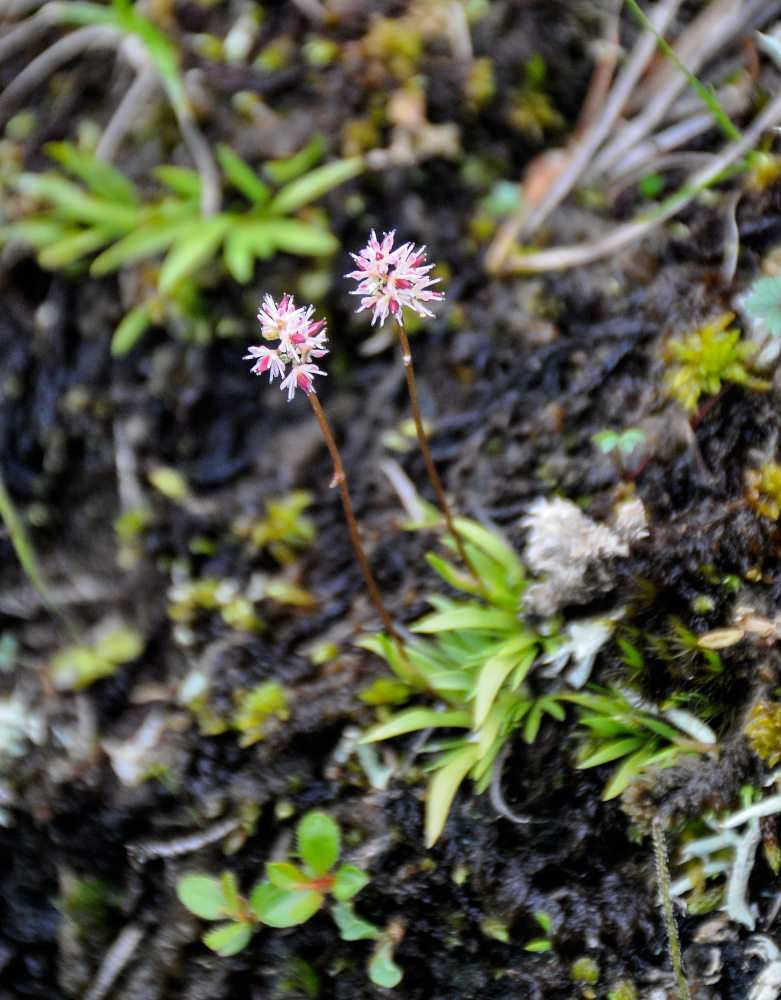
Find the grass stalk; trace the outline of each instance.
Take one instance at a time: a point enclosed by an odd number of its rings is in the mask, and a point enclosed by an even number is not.
[[[677,984],[680,1000],[690,1000],[690,995],[683,967],[678,932],[674,914],[670,889],[669,864],[664,834],[659,818],[654,818],[652,825],[654,848],[654,857],[657,879],[662,900],[663,913],[668,937],[670,956]]]

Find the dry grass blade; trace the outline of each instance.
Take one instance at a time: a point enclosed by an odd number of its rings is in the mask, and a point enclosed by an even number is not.
[[[628,60],[605,99],[602,110],[568,153],[565,165],[536,203],[526,203],[501,226],[486,254],[486,268],[489,273],[562,269],[603,257],[627,245],[676,212],[691,199],[690,188],[707,186],[725,168],[718,163],[735,164],[737,143],[729,146],[690,177],[679,193],[661,206],[655,215],[638,218],[591,243],[524,255],[513,251],[513,245],[522,235],[534,233],[579,183],[632,178],[658,168],[663,158],[714,126],[713,114],[703,110],[701,96],[692,92],[682,69],[669,59],[661,61],[642,84],[657,48],[659,36],[663,36],[676,16],[680,3],[670,0],[657,4],[648,20],[654,28],[642,31]],[[681,34],[674,47],[675,56],[692,73],[698,72],[707,62],[747,36],[751,30],[766,23],[781,10],[781,1],[751,0],[746,4],[735,0],[716,0],[705,7]],[[725,86],[716,96],[726,116],[746,112],[752,95],[745,81]],[[677,155],[686,159],[689,155],[684,149]],[[628,118],[622,126],[618,124],[622,115]]]
[[[531,253],[516,252],[507,256],[502,269],[504,273],[526,273],[562,270],[596,261],[612,254],[630,245],[660,224],[675,215],[700,192],[717,181],[757,144],[763,132],[781,122],[781,93],[755,118],[740,141],[729,145],[704,167],[689,177],[678,193],[671,198],[657,211],[615,228],[603,236],[593,241]]]

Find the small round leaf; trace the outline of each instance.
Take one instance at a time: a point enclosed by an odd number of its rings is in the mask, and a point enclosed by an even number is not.
[[[305,863],[319,876],[328,872],[338,859],[340,848],[340,834],[338,826],[329,815],[319,812],[310,812],[303,817],[297,826],[297,842],[299,854]]]
[[[176,889],[178,897],[185,907],[197,916],[206,919],[213,920],[218,919],[226,914],[228,902],[218,879],[203,875],[189,875],[180,880]]]
[[[204,935],[203,940],[204,944],[222,957],[227,957],[235,954],[242,950],[250,940],[252,932],[252,926],[247,923],[233,922],[221,925]]]

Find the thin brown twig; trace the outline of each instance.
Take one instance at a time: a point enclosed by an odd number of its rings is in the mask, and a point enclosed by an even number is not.
[[[352,543],[360,565],[372,600],[383,622],[385,629],[399,650],[403,653],[403,646],[378,589],[361,541],[344,470],[339,451],[324,413],[314,392],[310,391],[307,395],[319,424],[334,466],[334,483],[339,488],[343,507]]]
[[[444,517],[448,530],[454,541],[462,561],[476,582],[482,586],[482,582],[469,558],[462,541],[456,529],[444,491],[431,455],[421,415],[409,341],[403,324],[397,320],[397,328],[402,351],[403,364],[419,446],[423,456],[429,478],[436,494],[438,505]]]

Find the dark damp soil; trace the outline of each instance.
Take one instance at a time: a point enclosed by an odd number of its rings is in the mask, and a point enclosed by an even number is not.
[[[423,85],[428,127],[452,125],[456,149],[363,175],[320,201],[343,249],[324,261],[281,255],[262,263],[246,288],[217,273],[203,280],[200,335],[185,321],[162,318],[124,358],[111,358],[110,336],[149,276],[93,278],[80,266],[45,272],[27,251],[12,247],[0,256],[0,468],[9,493],[25,520],[53,601],[82,636],[124,623],[143,635],[143,653],[80,691],[57,689],[49,673],[50,658],[72,640],[21,570],[8,532],[0,536],[0,696],[22,706],[21,743],[0,755],[0,999],[251,1000],[313,996],[345,1000],[391,996],[366,978],[367,942],[344,943],[325,914],[294,930],[259,932],[239,955],[220,959],[201,944],[203,924],[184,910],[174,890],[182,873],[233,870],[246,890],[289,839],[296,817],[314,807],[333,814],[372,880],[357,901],[360,914],[396,934],[395,959],[405,975],[394,995],[412,1000],[607,997],[622,978],[648,999],[675,996],[647,829],[654,814],[672,831],[710,810],[735,809],[744,783],[762,784],[762,765],[741,737],[745,714],[758,692],[778,685],[779,659],[771,643],[747,640],[722,651],[723,671],[705,677],[698,656],[666,655],[648,639],[642,693],[658,704],[680,690],[701,691],[715,706],[722,753],[645,776],[626,800],[601,800],[609,769],[576,770],[574,741],[550,720],[532,745],[514,744],[502,770],[501,795],[508,809],[530,818],[519,826],[496,812],[488,796],[461,789],[441,839],[427,852],[422,833],[425,773],[402,740],[380,760],[401,765],[385,788],[375,788],[344,740],[376,717],[357,694],[387,668],[354,642],[377,625],[345,528],[328,456],[308,406],[251,377],[242,353],[257,339],[254,312],[263,293],[293,292],[328,316],[332,351],[320,398],[338,438],[377,582],[396,621],[411,622],[424,611],[432,580],[423,557],[436,539],[402,530],[403,511],[382,467],[392,457],[426,498],[431,496],[419,452],[392,444],[410,411],[400,362],[392,343],[366,353],[367,326],[341,276],[373,227],[425,245],[446,280],[436,318],[413,327],[412,346],[434,459],[460,513],[499,526],[521,548],[521,518],[536,497],[559,493],[605,520],[622,488],[616,462],[591,444],[599,430],[641,427],[648,453],[627,478],[647,509],[650,534],[619,567],[607,608],[625,604],[636,635],[671,639],[676,621],[695,634],[730,624],[736,602],[772,619],[781,605],[780,534],[747,500],[745,471],[777,456],[781,395],[776,378],[764,393],[731,385],[694,426],[662,393],[664,340],[732,307],[781,235],[781,186],[745,192],[738,206],[739,264],[729,282],[721,271],[727,212],[719,197],[693,205],[679,221],[605,263],[546,277],[487,278],[484,198],[499,179],[517,180],[539,152],[567,142],[588,89],[600,4],[494,0],[472,26],[473,57],[491,60],[495,94],[482,104],[468,98],[467,65],[456,57],[439,4],[330,2],[319,26],[302,3],[150,3],[149,8],[178,47],[208,143],[226,142],[253,165],[292,154],[320,133],[327,158],[346,155],[368,129],[367,149],[393,141],[388,96]],[[0,155],[36,171],[49,168],[44,145],[108,123],[133,74],[114,52],[97,49],[68,62],[19,101],[30,116],[25,134],[10,133]],[[744,1000],[762,964],[740,926],[706,916],[681,919],[683,946],[695,997]],[[242,748],[234,731],[208,735],[183,701],[182,684],[195,673],[206,678],[210,710],[229,714],[234,693],[275,677],[291,692],[291,715],[263,740]],[[253,578],[280,577],[313,596],[300,606],[259,598],[260,631],[234,628],[213,608],[176,623],[171,585],[184,579],[232,581],[243,594]],[[157,163],[189,163],[167,105],[155,94],[118,151],[116,164],[142,186]],[[311,493],[312,541],[280,558],[247,544],[236,525],[262,519],[268,502],[302,489]],[[550,222],[553,243],[609,228],[638,208],[626,193],[618,204],[564,210]],[[200,38],[224,38],[242,13],[261,18],[246,59],[231,63],[206,55]],[[772,938],[778,876],[758,857],[749,887]],[[0,65],[0,87],[6,87],[61,31],[53,26]],[[187,483],[186,496],[168,498],[149,482],[159,468],[175,468]],[[622,675],[620,648],[612,642],[601,653],[592,679],[605,683]],[[554,114],[525,124],[515,112],[531,86]],[[140,530],[122,540],[115,521],[137,503],[150,511]],[[586,954],[600,967],[595,987],[572,981],[572,963]],[[537,914],[550,919],[550,949],[536,954],[525,945],[543,936]],[[234,98],[253,94],[261,110],[248,126]],[[247,828],[210,840],[214,825],[233,816]],[[336,54],[322,66],[310,57],[318,38]],[[74,904],[76,886],[92,888],[91,903]],[[109,951],[133,938],[127,956]]]

